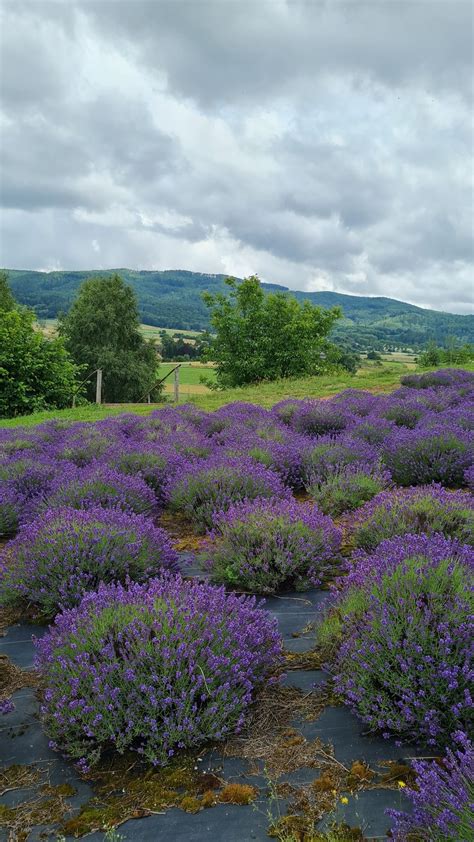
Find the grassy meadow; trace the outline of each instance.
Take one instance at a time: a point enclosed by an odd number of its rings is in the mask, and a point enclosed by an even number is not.
[[[284,380],[222,391],[212,391],[198,382],[202,372],[208,376],[212,368],[201,363],[183,364],[180,376],[180,403],[191,402],[205,410],[211,411],[225,404],[236,401],[245,401],[268,407],[288,397],[301,398],[305,397],[322,398],[328,397],[348,388],[364,389],[377,393],[389,392],[398,387],[400,376],[417,368],[412,361],[384,361],[381,366],[367,361],[355,375],[343,374]],[[154,409],[162,407],[163,403],[159,404],[133,404],[97,405],[91,404],[70,409],[45,411],[10,419],[0,420],[0,427],[32,426],[53,418],[61,418],[73,421],[93,421],[125,412],[131,412],[145,416]],[[161,370],[173,368],[173,362],[161,365]],[[474,370],[474,364],[461,366],[465,369]],[[168,400],[170,400],[172,389],[172,382],[168,388]]]

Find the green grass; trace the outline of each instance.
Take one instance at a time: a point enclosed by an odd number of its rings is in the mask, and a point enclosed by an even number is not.
[[[198,366],[186,366],[192,370],[188,377],[198,377],[197,381],[189,384],[190,394],[188,394],[184,381],[185,371],[181,372],[183,378],[181,392],[182,402],[191,401],[200,408],[210,411],[214,410],[225,404],[236,401],[245,401],[268,407],[286,398],[329,397],[347,388],[356,388],[369,390],[375,392],[389,392],[398,387],[400,377],[405,371],[414,370],[412,366],[403,367],[398,363],[393,364],[385,363],[381,366],[367,363],[353,376],[346,374],[283,380],[248,387],[214,392],[206,389],[202,394],[192,394],[191,390],[199,389]],[[0,420],[0,427],[32,426],[53,418],[68,419],[72,421],[95,421],[109,416],[127,412],[145,415],[164,404],[121,404],[117,405],[89,405],[70,409],[41,412],[12,419]],[[456,367],[474,371],[474,362]],[[172,367],[173,363],[165,363],[161,368],[167,366]]]
[[[97,421],[110,416],[130,412],[141,415],[147,415],[152,409],[163,408],[163,404],[130,404],[100,405],[91,404],[70,409],[44,411],[9,419],[0,419],[0,428],[24,426],[33,426],[52,419],[60,419],[74,421]]]
[[[214,380],[215,378],[215,370],[213,366],[197,362],[195,363],[180,363],[180,371],[179,376],[180,382],[180,386],[199,385],[201,376]],[[160,363],[159,372],[159,377],[163,377],[174,368],[178,363],[172,362]],[[174,378],[172,374],[165,383],[172,384]]]

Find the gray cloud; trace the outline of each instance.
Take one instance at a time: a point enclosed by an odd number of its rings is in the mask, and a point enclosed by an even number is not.
[[[3,0],[0,36],[3,43],[0,88],[2,105],[1,264],[26,268],[99,268],[128,265],[137,268],[182,268],[242,275],[257,271],[263,279],[292,287],[387,295],[461,313],[472,309],[472,91],[471,3],[463,0],[288,2],[277,0],[250,5],[246,0],[86,2]]]

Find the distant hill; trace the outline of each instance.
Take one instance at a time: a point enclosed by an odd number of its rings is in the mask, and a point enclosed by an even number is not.
[[[11,287],[18,301],[34,309],[39,318],[54,318],[69,308],[82,281],[88,277],[109,275],[117,272],[136,290],[142,323],[188,330],[202,330],[209,327],[208,312],[201,298],[203,290],[214,292],[225,290],[224,275],[205,274],[181,270],[153,271],[135,271],[123,268],[112,270],[38,272],[23,270],[9,270]],[[289,293],[300,299],[308,299],[315,304],[325,307],[341,306],[344,316],[334,330],[333,337],[356,349],[409,347],[419,350],[431,340],[442,346],[451,336],[459,343],[474,342],[474,316],[457,315],[429,310],[389,298],[381,297],[352,296],[333,292],[297,292],[275,284],[263,284],[267,290]]]

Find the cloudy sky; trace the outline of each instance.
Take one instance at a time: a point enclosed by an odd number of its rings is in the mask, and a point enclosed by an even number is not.
[[[472,0],[166,0],[2,0],[1,42],[1,266],[44,270],[125,267],[144,269],[178,268],[243,276],[253,273],[291,288],[389,296],[454,313],[473,310],[473,220]]]

